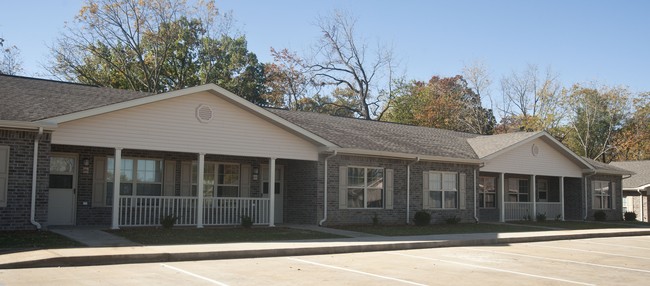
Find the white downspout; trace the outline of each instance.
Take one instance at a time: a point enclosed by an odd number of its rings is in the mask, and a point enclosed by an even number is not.
[[[406,224],[410,224],[410,169],[411,165],[412,165],[420,161],[420,157],[416,157],[415,161],[411,162],[412,163],[407,164],[407,188],[406,207]]]
[[[40,138],[42,137],[43,132],[43,128],[39,126],[38,133],[34,140],[33,163],[32,183],[31,202],[30,221],[39,231],[42,227],[41,224],[35,220],[36,200],[37,178],[38,156],[38,150]]]
[[[324,163],[324,203],[323,207],[324,211],[323,219],[319,222],[319,226],[321,226],[327,221],[327,217],[328,213],[327,214],[328,192],[328,160],[333,157],[337,155],[337,151],[335,149],[333,153],[333,154],[325,158]]]

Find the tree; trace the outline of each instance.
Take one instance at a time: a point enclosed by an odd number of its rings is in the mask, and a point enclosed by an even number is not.
[[[480,98],[468,85],[462,76],[458,75],[454,77],[444,78],[433,76],[427,83],[414,81],[400,88],[400,95],[395,98],[392,106],[386,116],[385,120],[408,124],[446,129],[479,134],[491,134],[494,128],[495,120],[491,110],[482,107]]]
[[[611,159],[604,156],[613,148],[612,141],[616,131],[620,128],[624,118],[624,113],[627,108],[627,104],[629,93],[626,88],[594,87],[583,87],[579,85],[574,85],[569,94],[568,103],[569,113],[569,125],[571,129],[566,142],[569,148],[579,155],[593,159],[602,161],[607,163]]]
[[[20,50],[14,45],[5,47],[4,41],[5,42],[4,38],[0,38],[0,55],[1,53],[0,62],[0,74],[15,75],[22,73],[22,62],[20,59]]]
[[[503,99],[501,108],[500,108],[502,123],[498,129],[502,132],[507,132],[510,130],[539,131],[543,130],[548,132],[562,142],[564,136],[563,132],[559,131],[565,116],[563,100],[567,91],[559,84],[558,76],[549,69],[542,75],[541,75],[537,66],[533,65],[529,65],[524,71],[519,73],[514,72],[501,80],[501,87]]]
[[[650,92],[646,92],[633,99],[634,112],[625,121],[621,129],[615,136],[613,141],[613,145],[615,149],[612,155],[614,156],[613,160],[650,160]]]
[[[323,35],[315,48],[314,60],[307,63],[309,70],[313,72],[315,82],[321,85],[333,87],[333,90],[347,90],[343,93],[331,93],[334,98],[329,104],[335,105],[340,109],[346,109],[355,116],[366,119],[380,119],[388,108],[393,95],[391,86],[393,78],[394,62],[391,50],[381,46],[376,49],[373,56],[367,45],[357,34],[355,30],[356,20],[342,12],[335,12],[332,16],[319,18],[318,25]],[[350,96],[354,98],[346,98]]]
[[[254,54],[248,51],[245,37],[228,34],[233,21],[229,14],[220,13],[213,1],[198,1],[191,7],[183,0],[157,0],[149,1],[127,0],[87,0],[73,23],[61,37],[55,47],[51,48],[54,58],[50,73],[68,80],[97,85],[151,92],[163,92],[208,83],[215,83],[256,103],[263,103],[261,96],[264,92],[263,66]]]
[[[321,85],[316,85],[303,59],[296,54],[285,49],[278,51],[271,47],[271,53],[274,59],[273,62],[265,66],[265,73],[267,92],[264,96],[267,101],[273,106],[278,107],[283,107],[292,110],[297,110],[312,109],[315,103],[321,102],[320,97],[316,98],[311,97],[318,94],[318,87]]]

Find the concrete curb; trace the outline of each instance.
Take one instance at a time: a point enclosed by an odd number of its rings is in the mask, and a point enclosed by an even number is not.
[[[593,233],[561,234],[550,235],[546,234],[515,237],[445,240],[423,241],[416,240],[410,241],[384,242],[370,241],[364,244],[341,246],[308,247],[288,248],[262,249],[232,250],[196,252],[166,253],[143,253],[108,255],[66,256],[11,262],[0,265],[0,269],[10,269],[48,267],[60,267],[83,266],[165,262],[234,259],[291,256],[320,255],[362,252],[385,251],[403,250],[446,247],[479,246],[516,243],[549,241],[593,238],[631,236],[650,235],[650,230],[636,231]]]

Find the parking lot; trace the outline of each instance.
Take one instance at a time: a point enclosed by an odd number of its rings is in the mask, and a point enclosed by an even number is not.
[[[521,285],[556,285],[567,284],[590,285],[646,285],[650,279],[650,236],[600,238],[474,247],[462,247],[310,256],[158,263],[83,267],[0,270],[0,285],[87,285],[91,284],[118,285],[337,285]]]

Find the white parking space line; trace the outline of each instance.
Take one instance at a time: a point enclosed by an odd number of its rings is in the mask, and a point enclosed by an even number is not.
[[[216,285],[224,286],[228,286],[228,284],[222,283],[218,281],[199,275],[182,269],[172,266],[165,264],[159,264],[163,267],[171,269],[182,273],[190,276],[204,280]]]
[[[553,246],[540,244],[530,244],[527,246],[539,247],[556,249],[573,251],[580,252],[584,252],[589,253],[606,255],[613,256],[629,258],[646,260],[650,260],[650,257],[632,256],[619,254],[603,252],[599,251],[587,250],[578,249],[574,248],[564,247]]]
[[[370,273],[341,267],[330,265],[319,263],[301,259],[289,257],[287,259],[295,261],[314,265],[318,266],[350,272],[369,276],[389,280],[395,281],[407,284],[414,285],[424,286],[427,284],[422,284],[406,280],[380,275]]]
[[[502,269],[473,264],[459,262],[448,260],[412,255],[400,253],[395,253],[391,252],[390,254],[398,255],[408,257],[427,260],[436,261],[464,266],[469,267],[482,269],[512,274],[543,279],[556,281],[575,284],[582,285],[597,285],[593,284],[575,281],[559,278],[552,277],[533,274]]]
[[[650,270],[622,267],[607,265],[599,264],[570,260],[551,258],[541,256],[525,255],[526,254],[513,253],[498,251],[470,248],[477,251],[499,254],[515,256],[524,257],[535,259],[540,259],[559,262],[577,264],[590,266],[606,268],[629,271],[646,273],[650,273]]]
[[[617,244],[603,243],[588,241],[583,241],[584,243],[591,244],[609,246],[615,247],[626,248],[637,249],[650,250],[650,248],[634,246],[624,245]]]

